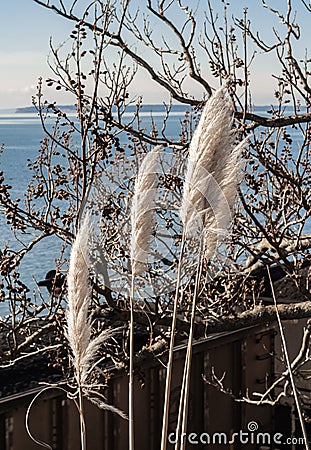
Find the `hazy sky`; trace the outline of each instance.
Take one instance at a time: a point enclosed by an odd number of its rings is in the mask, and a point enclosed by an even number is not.
[[[31,105],[31,96],[35,93],[38,76],[46,78],[50,75],[50,70],[47,65],[47,58],[49,51],[49,38],[53,35],[54,42],[58,44],[67,38],[73,28],[72,24],[39,6],[31,0],[3,0],[1,7],[0,48],[0,109]],[[271,86],[274,82],[271,76],[271,71],[276,70],[273,56],[265,58],[261,56],[257,63],[252,66],[253,77],[252,90],[255,103],[260,104],[265,104],[273,102],[271,95]],[[240,17],[244,5],[248,6],[250,16],[261,32],[272,41],[271,26],[278,23],[270,12],[259,7],[260,0],[232,0],[233,5],[239,12]],[[144,94],[145,101],[152,103],[161,102],[161,96],[158,89],[145,74],[140,73],[133,89],[133,94]],[[302,57],[311,39],[310,15],[299,0],[293,0],[294,7],[298,9],[298,15],[302,26],[303,36],[302,41],[297,46]],[[70,99],[58,94],[54,91],[52,95],[61,103],[69,103]],[[269,4],[286,6],[288,0],[271,0]],[[194,95],[201,96],[200,90],[194,91]],[[221,4],[220,0],[214,0],[213,5]],[[145,1],[132,0],[138,4]],[[205,4],[207,0],[197,0]],[[83,3],[87,0],[79,0]]]

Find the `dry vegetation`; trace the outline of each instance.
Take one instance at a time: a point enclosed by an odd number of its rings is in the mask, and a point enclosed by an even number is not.
[[[51,79],[39,80],[37,96],[33,99],[46,134],[36,160],[31,163],[32,179],[23,199],[15,199],[7,182],[1,174],[0,202],[9,223],[21,245],[18,251],[9,247],[1,249],[0,262],[2,280],[0,296],[10,310],[9,316],[1,319],[1,365],[6,366],[39,352],[47,352],[52,360],[63,341],[64,314],[62,298],[68,298],[65,284],[62,296],[52,294],[49,298],[39,291],[36,304],[21,279],[19,265],[23,257],[41,241],[52,235],[58,236],[60,253],[56,271],[67,274],[67,262],[64,258],[64,249],[71,245],[81,218],[87,209],[91,214],[93,225],[91,248],[91,301],[93,335],[100,335],[100,330],[118,326],[123,328],[117,340],[104,342],[101,350],[102,364],[113,361],[117,370],[127,370],[131,359],[134,363],[163,353],[168,348],[173,309],[176,305],[176,339],[189,336],[192,301],[196,291],[195,319],[192,327],[195,340],[213,331],[224,331],[276,319],[276,308],[262,299],[273,296],[267,278],[267,266],[283,275],[282,283],[274,285],[281,319],[309,317],[311,313],[311,297],[308,280],[311,242],[310,223],[310,60],[296,53],[302,35],[291,0],[282,3],[282,10],[275,10],[262,1],[266,14],[274,17],[277,24],[265,43],[260,29],[254,29],[246,8],[240,17],[231,17],[231,6],[223,3],[220,14],[216,14],[220,4],[208,1],[194,10],[190,1],[143,1],[137,10],[131,1],[95,1],[86,6],[79,1],[33,1],[72,22],[72,33],[65,46],[58,47],[51,44]],[[243,149],[244,175],[234,212],[232,226],[218,254],[207,255],[196,284],[196,270],[199,252],[196,240],[189,241],[184,249],[181,268],[183,295],[177,305],[174,294],[182,239],[182,225],[179,214],[189,144],[205,102],[219,85],[227,85],[234,111],[234,125],[239,140],[248,137],[248,145]],[[136,176],[144,158],[155,146],[162,146],[157,167],[156,232],[150,221],[151,249],[146,272],[135,271],[135,295],[130,293],[131,266],[130,211]],[[278,69],[273,75],[272,93],[273,105],[260,113],[252,107],[253,65],[268,54],[273,55]],[[132,96],[132,84],[141,72],[152,79],[164,101],[165,118],[160,127],[150,115],[150,126],[141,118],[144,102],[142,85],[141,96]],[[45,98],[45,84],[71,93],[76,109],[76,120]],[[177,137],[171,137],[168,129],[175,101],[185,106]],[[130,359],[129,321],[132,316],[132,327],[143,336],[141,346]],[[308,358],[309,335],[307,330],[300,360],[292,370],[302,369]],[[139,256],[139,264],[146,265],[144,254],[147,241],[133,253]],[[67,356],[57,352],[57,364],[67,366]],[[310,9],[305,2],[299,2],[300,14],[310,14]],[[219,182],[228,199],[233,189]],[[47,118],[55,117],[54,127],[48,127]],[[288,370],[283,379],[290,379]]]

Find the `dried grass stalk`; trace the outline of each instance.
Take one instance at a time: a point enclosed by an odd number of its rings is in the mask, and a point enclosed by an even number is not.
[[[140,167],[135,184],[131,212],[131,224],[132,228],[131,239],[131,258],[132,272],[133,276],[141,274],[145,270],[148,259],[148,255],[150,247],[150,243],[155,224],[155,195],[157,184],[157,170],[158,152],[162,146],[156,146],[150,153],[145,156]]]
[[[95,401],[94,395],[96,386],[92,385],[88,385],[88,376],[94,367],[93,363],[98,353],[100,347],[102,343],[112,336],[118,330],[110,331],[104,330],[96,337],[91,340],[91,320],[88,312],[90,304],[91,292],[89,281],[89,269],[90,265],[88,244],[90,232],[89,216],[86,216],[77,234],[71,250],[67,282],[68,282],[68,298],[66,316],[66,335],[71,351],[71,357],[78,389],[92,401]],[[111,406],[104,403],[101,398],[97,403],[101,408],[111,410],[125,416],[122,412]]]
[[[91,339],[91,321],[88,312],[90,303],[91,295],[89,280],[89,269],[90,265],[88,243],[90,231],[89,216],[86,216],[72,246],[68,274],[68,299],[66,315],[67,325],[66,330],[66,334],[72,353],[72,362],[74,367],[76,380],[79,386],[87,387],[87,378],[93,362],[98,352],[100,345],[111,336],[110,332],[104,331],[94,339]]]
[[[96,337],[91,340],[91,320],[88,314],[90,304],[91,294],[89,279],[89,269],[90,265],[88,244],[90,232],[89,216],[86,216],[77,234],[71,251],[67,282],[68,282],[68,299],[66,315],[67,326],[66,327],[66,334],[72,353],[72,360],[78,385],[82,386],[86,393],[88,388],[87,379],[90,372],[94,365],[92,365],[102,343],[108,339],[119,330],[110,331],[104,330]]]
[[[88,217],[83,223],[74,241],[71,252],[67,282],[68,282],[68,301],[66,315],[67,325],[66,334],[72,353],[72,360],[78,384],[84,384],[86,380],[90,363],[90,357],[94,356],[93,351],[91,354],[87,351],[91,341],[91,325],[88,316],[88,311],[90,299],[89,271],[88,248],[89,224]]]
[[[279,330],[281,339],[282,348],[286,365],[293,393],[293,395],[303,436],[304,438],[305,449],[308,450],[310,449],[309,443],[306,426],[306,421],[304,417],[298,390],[297,389],[290,359],[286,340],[283,327],[280,316],[276,297],[269,266],[267,265],[266,267],[268,274],[275,308],[278,325]]]
[[[150,246],[151,237],[155,224],[155,196],[157,184],[157,167],[158,153],[161,147],[157,145],[150,153],[145,156],[140,167],[135,184],[131,210],[131,240],[130,255],[131,259],[132,275],[130,295],[130,334],[129,338],[130,342],[129,369],[129,450],[134,450],[135,445],[134,432],[134,281],[135,277],[143,272],[146,268]]]
[[[191,323],[186,356],[178,419],[178,436],[183,436],[187,429],[188,406],[189,402],[192,349],[196,306],[201,269],[202,252],[207,259],[213,256],[219,243],[219,237],[224,234],[231,220],[231,214],[236,198],[238,186],[241,180],[239,158],[242,150],[246,143],[246,140],[235,147],[237,135],[232,129],[234,119],[232,102],[225,88],[219,88],[211,98],[204,109],[201,118],[190,145],[189,154],[189,162],[186,174],[180,215],[184,225],[185,232],[189,235],[196,235],[201,239],[200,246],[201,250],[192,303]],[[185,443],[182,439],[179,447],[179,442],[176,443],[175,449],[185,450]]]

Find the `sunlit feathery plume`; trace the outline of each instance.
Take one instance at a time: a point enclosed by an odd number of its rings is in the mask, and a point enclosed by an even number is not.
[[[219,235],[224,233],[231,219],[231,210],[234,204],[239,180],[238,174],[240,167],[238,159],[245,143],[235,146],[236,134],[232,129],[234,117],[232,102],[226,88],[222,87],[215,92],[204,108],[198,125],[193,135],[189,149],[188,167],[186,171],[180,215],[187,235],[194,235],[203,232],[204,240],[205,256],[210,257],[214,254],[217,244]],[[198,231],[201,224],[202,229]]]
[[[99,405],[101,408],[110,410],[119,414],[124,415],[120,411],[104,402],[101,395],[94,397],[96,388],[94,385],[88,385],[88,377],[94,365],[94,361],[101,345],[104,341],[111,337],[114,332],[104,330],[96,338],[91,338],[91,320],[88,312],[89,310],[91,295],[91,290],[89,280],[89,271],[90,263],[88,246],[90,231],[90,219],[87,214],[77,234],[71,250],[67,282],[68,282],[68,298],[66,314],[66,335],[71,351],[71,357],[78,389],[92,401]]]
[[[232,102],[226,88],[219,88],[208,102],[205,107],[190,144],[188,165],[186,174],[180,213],[186,235],[203,238],[200,242],[200,251],[198,267],[195,283],[195,290],[193,294],[189,334],[180,401],[176,434],[182,436],[186,435],[189,400],[191,367],[193,348],[194,330],[198,290],[202,267],[202,256],[208,259],[214,255],[219,243],[219,237],[224,234],[231,220],[231,214],[236,198],[238,187],[241,180],[240,172],[241,166],[239,160],[241,152],[247,141],[234,145],[238,135],[233,130],[234,113]],[[179,449],[185,450],[185,441],[182,440]]]
[[[130,248],[132,272],[133,275],[139,275],[145,270],[148,259],[151,239],[155,224],[155,195],[157,184],[157,168],[158,154],[161,146],[156,146],[151,152],[147,154],[143,160],[138,173],[135,184],[131,210],[131,248]]]
[[[134,283],[135,277],[143,272],[146,268],[150,246],[151,237],[155,224],[155,196],[157,184],[157,170],[158,154],[160,147],[156,146],[152,151],[145,156],[138,172],[134,188],[134,193],[131,208],[131,243],[130,252],[132,275],[131,279],[130,302],[130,328],[129,339],[130,343],[129,372],[129,450],[135,450],[134,425]]]
[[[94,356],[94,351],[89,352],[89,348],[91,340],[91,325],[88,316],[88,311],[90,299],[89,269],[90,265],[88,254],[89,222],[89,217],[85,217],[81,227],[77,234],[71,250],[67,282],[68,282],[68,301],[66,314],[67,324],[66,334],[72,353],[72,360],[78,384],[85,384],[90,363]]]

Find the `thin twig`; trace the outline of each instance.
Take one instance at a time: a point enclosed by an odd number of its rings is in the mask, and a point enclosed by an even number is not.
[[[129,450],[134,450],[135,446],[134,429],[135,422],[134,421],[134,286],[135,276],[132,272],[131,282],[130,305],[130,333],[129,342],[130,347],[129,376]]]

